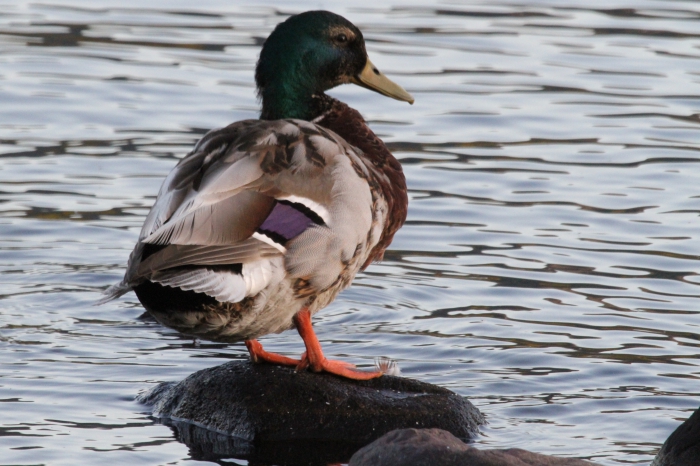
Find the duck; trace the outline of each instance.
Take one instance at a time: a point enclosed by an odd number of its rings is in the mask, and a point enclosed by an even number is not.
[[[362,31],[344,17],[327,11],[309,11],[291,16],[276,26],[264,43],[254,72],[257,92],[262,105],[259,119],[242,120],[208,132],[165,178],[130,255],[123,279],[105,291],[104,303],[133,290],[144,308],[161,324],[195,338],[227,343],[244,342],[253,362],[292,366],[298,371],[324,372],[359,381],[382,376],[388,369],[380,364],[375,370],[359,370],[354,364],[326,358],[312,326],[312,316],[332,302],[353,280],[356,274],[382,257],[406,218],[408,203],[406,180],[399,162],[356,110],[325,93],[340,84],[355,84],[390,98],[414,104],[412,95],[384,75],[368,58]],[[306,349],[298,359],[266,351],[257,338],[296,328]]]

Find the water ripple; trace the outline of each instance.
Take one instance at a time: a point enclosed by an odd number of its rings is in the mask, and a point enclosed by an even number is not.
[[[698,222],[700,202],[696,172],[700,149],[694,133],[700,123],[699,8],[684,1],[600,2],[529,0],[432,5],[416,0],[380,7],[355,0],[322,6],[345,15],[361,27],[374,62],[417,97],[411,108],[357,88],[343,87],[330,92],[360,110],[401,161],[409,183],[410,216],[383,260],[358,276],[355,284],[314,320],[328,353],[372,367],[376,355],[395,358],[407,376],[442,385],[471,398],[488,415],[489,423],[475,443],[485,447],[520,447],[544,453],[593,459],[603,465],[647,464],[668,434],[697,407],[700,350]],[[62,0],[52,5],[22,1],[4,7],[0,22],[0,218],[0,365],[2,458],[14,464],[65,464],[90,463],[189,464],[202,458],[182,445],[168,427],[155,423],[132,398],[159,381],[181,379],[196,370],[247,356],[243,346],[196,342],[152,321],[132,295],[104,307],[91,306],[100,291],[120,278],[127,257],[163,177],[208,129],[258,115],[252,75],[260,46],[273,26],[291,12],[267,0],[257,6],[198,2],[143,3],[132,0],[98,6],[79,0]],[[298,336],[288,332],[263,341],[271,350],[294,354],[303,350]],[[301,2],[294,9],[317,9],[319,4]]]

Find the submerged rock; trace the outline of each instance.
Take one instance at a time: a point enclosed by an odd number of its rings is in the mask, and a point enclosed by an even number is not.
[[[696,466],[700,465],[700,407],[671,434],[661,448],[651,465],[652,466]]]
[[[346,463],[355,451],[364,445],[355,443],[339,441],[300,440],[276,441],[248,441],[225,434],[215,432],[184,421],[180,422],[164,418],[162,422],[172,428],[177,439],[188,447],[191,458],[197,460],[219,462],[219,460],[228,460],[232,458],[245,459],[250,466],[326,466],[330,464]]]
[[[179,436],[200,458],[238,454],[255,456],[261,444],[289,445],[294,448],[307,443],[324,444],[341,456],[336,461],[347,461],[352,452],[392,430],[413,427],[442,429],[462,438],[473,437],[478,431],[478,426],[484,423],[483,415],[466,399],[444,388],[402,377],[385,376],[367,381],[351,381],[331,375],[295,371],[291,368],[237,361],[195,372],[180,383],[162,383],[139,397],[140,401],[153,406],[153,415],[174,426]]]
[[[411,428],[392,431],[358,451],[351,458],[348,466],[455,466],[459,465],[480,466],[595,466],[594,463],[575,459],[560,458],[534,453],[520,449],[495,450],[495,449],[482,450],[471,447],[448,432],[438,429],[415,429]]]

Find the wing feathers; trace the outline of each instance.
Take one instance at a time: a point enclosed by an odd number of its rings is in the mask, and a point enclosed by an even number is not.
[[[169,286],[205,293],[221,301],[236,302],[260,292],[273,281],[283,279],[284,273],[292,279],[301,278],[320,291],[336,282],[356,256],[363,254],[376,244],[372,230],[374,201],[368,183],[369,170],[353,148],[334,133],[308,122],[297,120],[260,121],[248,120],[208,133],[165,179],[155,204],[144,223],[139,244],[133,252],[122,288],[112,290],[113,296],[145,279]],[[145,243],[162,247],[141,260]],[[240,269],[222,270],[220,266],[239,264]]]
[[[301,204],[296,204],[282,201],[277,203],[268,216],[258,229],[258,232],[264,234],[283,245],[300,234],[312,224],[323,224],[323,220],[315,213]]]
[[[214,265],[243,264],[256,261],[263,258],[280,255],[280,251],[276,248],[252,237],[235,245],[222,246],[176,245],[170,245],[148,257],[139,264],[137,276],[143,277],[160,270],[188,265]]]
[[[190,213],[164,225],[143,240],[144,243],[161,244],[226,245],[242,241],[250,237],[269,214],[274,205],[274,199],[254,191],[244,191],[222,200],[215,204],[198,208]]]
[[[260,292],[274,279],[279,267],[278,260],[263,259],[250,263],[243,264],[239,273],[234,270],[224,270],[220,268],[203,267],[199,268],[181,268],[171,269],[154,273],[150,280],[166,286],[177,287],[187,291],[191,290],[211,296],[221,302],[239,302],[247,296],[252,296]]]
[[[178,287],[186,291],[194,291],[206,294],[213,297],[221,302],[238,302],[245,298],[246,294],[246,285],[243,277],[239,274],[228,271],[215,271],[204,268],[184,271],[178,269],[174,270],[158,272],[151,277],[151,281],[159,283],[166,286]]]

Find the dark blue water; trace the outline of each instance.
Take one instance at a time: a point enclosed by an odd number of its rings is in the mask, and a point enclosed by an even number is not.
[[[413,107],[347,85],[331,93],[359,109],[404,164],[410,190],[410,216],[381,263],[371,266],[332,305],[315,317],[316,328],[327,355],[371,366],[376,355],[396,358],[404,375],[448,387],[476,403],[491,422],[476,441],[478,447],[520,447],[543,453],[593,459],[603,465],[648,464],[666,436],[700,404],[700,374],[700,217],[700,5],[686,1],[477,1],[447,2],[403,1],[380,7],[370,2],[296,2],[293,7],[229,2],[53,0],[39,3],[0,1],[0,464],[24,465],[127,464],[199,464],[168,427],[155,422],[133,396],[161,381],[178,380],[197,370],[248,356],[243,345],[198,344],[141,316],[143,310],[133,294],[101,307],[91,306],[103,288],[118,280],[163,177],[206,130],[257,115],[252,75],[262,39],[289,13],[324,7],[344,15],[364,31],[372,61],[417,98]],[[303,350],[299,336],[289,332],[262,338],[265,348],[293,355]]]

